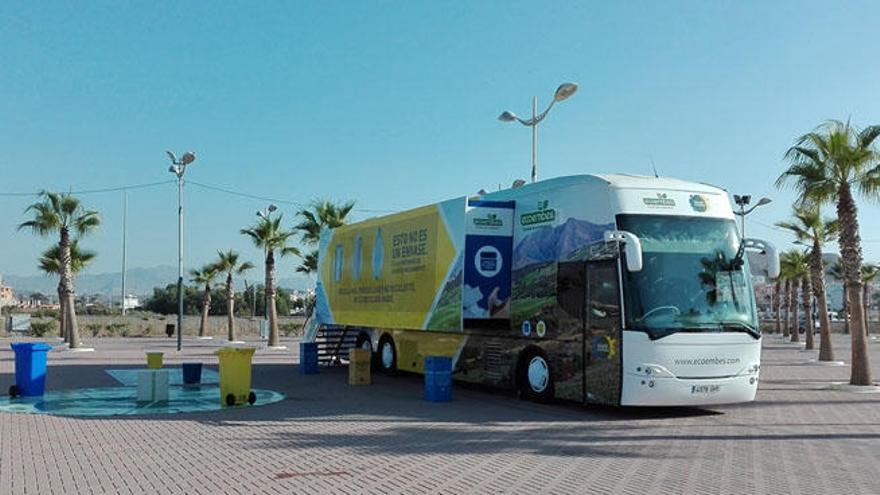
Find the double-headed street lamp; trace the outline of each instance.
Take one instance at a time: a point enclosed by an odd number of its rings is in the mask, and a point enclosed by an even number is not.
[[[178,295],[177,339],[177,350],[180,351],[182,347],[182,332],[184,307],[183,288],[183,278],[184,274],[183,261],[183,195],[184,175],[187,166],[193,163],[196,158],[195,153],[191,152],[186,152],[178,159],[172,151],[165,151],[173,164],[169,168],[169,172],[176,174],[178,185]]]
[[[513,113],[506,110],[499,115],[498,119],[504,122],[518,122],[525,126],[531,127],[532,131],[532,157],[531,180],[533,184],[537,179],[537,126],[547,115],[556,102],[560,102],[570,97],[577,91],[578,87],[577,83],[563,83],[557,89],[553,99],[550,104],[541,114],[537,114],[537,97],[533,95],[532,102],[532,118],[527,120],[520,118]]]
[[[270,222],[270,217],[272,213],[278,209],[277,205],[273,204],[269,204],[265,210],[258,210],[256,213],[257,216]],[[264,303],[264,320],[268,319],[268,304],[267,281],[264,281]],[[264,248],[264,264],[268,255],[268,250]]]
[[[745,239],[745,216],[750,213],[758,207],[768,204],[773,200],[763,197],[753,206],[747,210],[745,208],[751,201],[751,195],[734,195],[734,202],[740,208],[739,212],[735,211],[734,214],[740,216],[741,222],[741,236]]]

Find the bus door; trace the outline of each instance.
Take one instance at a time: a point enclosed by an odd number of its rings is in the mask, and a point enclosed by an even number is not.
[[[584,398],[586,402],[614,405],[619,404],[621,372],[621,325],[620,296],[618,272],[618,258],[586,261],[585,283],[586,289],[584,336],[583,334],[584,354]]]

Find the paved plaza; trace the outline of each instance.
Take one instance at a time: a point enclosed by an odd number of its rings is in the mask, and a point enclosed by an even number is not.
[[[0,413],[0,494],[145,493],[452,493],[623,493],[639,495],[691,493],[708,494],[880,494],[880,393],[837,385],[848,380],[849,366],[816,365],[815,354],[767,335],[764,346],[762,380],[756,403],[696,409],[612,409],[561,404],[541,405],[523,402],[509,394],[457,386],[454,403],[424,403],[419,376],[375,377],[371,386],[348,387],[346,368],[324,369],[316,377],[297,374],[296,341],[284,341],[290,351],[257,350],[253,386],[285,393],[283,401],[258,407],[189,414],[87,418]],[[102,339],[85,342],[98,349],[92,353],[50,352],[48,388],[54,390],[118,385],[104,369],[143,366],[143,350],[165,350],[166,366],[197,359],[215,367],[214,351],[221,342],[186,340],[184,353],[176,353],[172,339]],[[0,391],[13,383],[13,358],[8,339],[0,339]],[[849,361],[848,335],[834,336],[837,358]],[[880,376],[880,340],[871,343],[875,378]]]

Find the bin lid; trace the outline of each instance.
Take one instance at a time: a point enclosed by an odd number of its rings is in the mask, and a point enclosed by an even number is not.
[[[15,343],[11,343],[11,348],[16,352],[24,352],[45,351],[49,351],[53,347],[46,343],[42,342],[17,342]]]
[[[256,349],[252,347],[241,348],[237,347],[225,347],[219,349],[215,351],[215,355],[221,356],[222,355],[235,355],[239,354],[248,355],[252,355]]]

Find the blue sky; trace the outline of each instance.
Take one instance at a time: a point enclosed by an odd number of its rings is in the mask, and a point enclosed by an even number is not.
[[[559,82],[577,81],[582,90],[555,109],[539,130],[539,174],[544,177],[594,172],[650,173],[651,157],[662,175],[705,181],[775,201],[749,217],[748,233],[788,246],[791,239],[769,226],[786,216],[793,196],[771,185],[782,169],[782,155],[795,138],[828,118],[851,119],[859,125],[880,123],[880,67],[874,61],[880,4],[867,2],[379,2],[137,2],[46,3],[2,2],[0,9],[0,192],[96,189],[172,179],[163,150],[195,150],[199,159],[186,175],[193,181],[302,204],[318,197],[358,200],[357,219],[509,184],[529,174],[529,130],[495,120],[503,108],[527,115],[533,93],[546,105]],[[260,254],[238,232],[266,202],[191,186],[187,187],[187,265],[207,262],[217,249],[235,248],[257,262]],[[169,184],[129,192],[129,267],[176,264],[176,186]],[[49,242],[15,230],[31,197],[0,196],[0,274],[36,274],[35,257]],[[102,231],[83,243],[100,253],[90,272],[118,271],[121,258],[121,192],[82,195],[84,202],[104,215]],[[880,262],[880,213],[876,204],[860,201],[862,232],[867,257]],[[292,273],[296,261],[282,263],[283,277]],[[284,203],[281,209],[289,219],[297,206]]]

